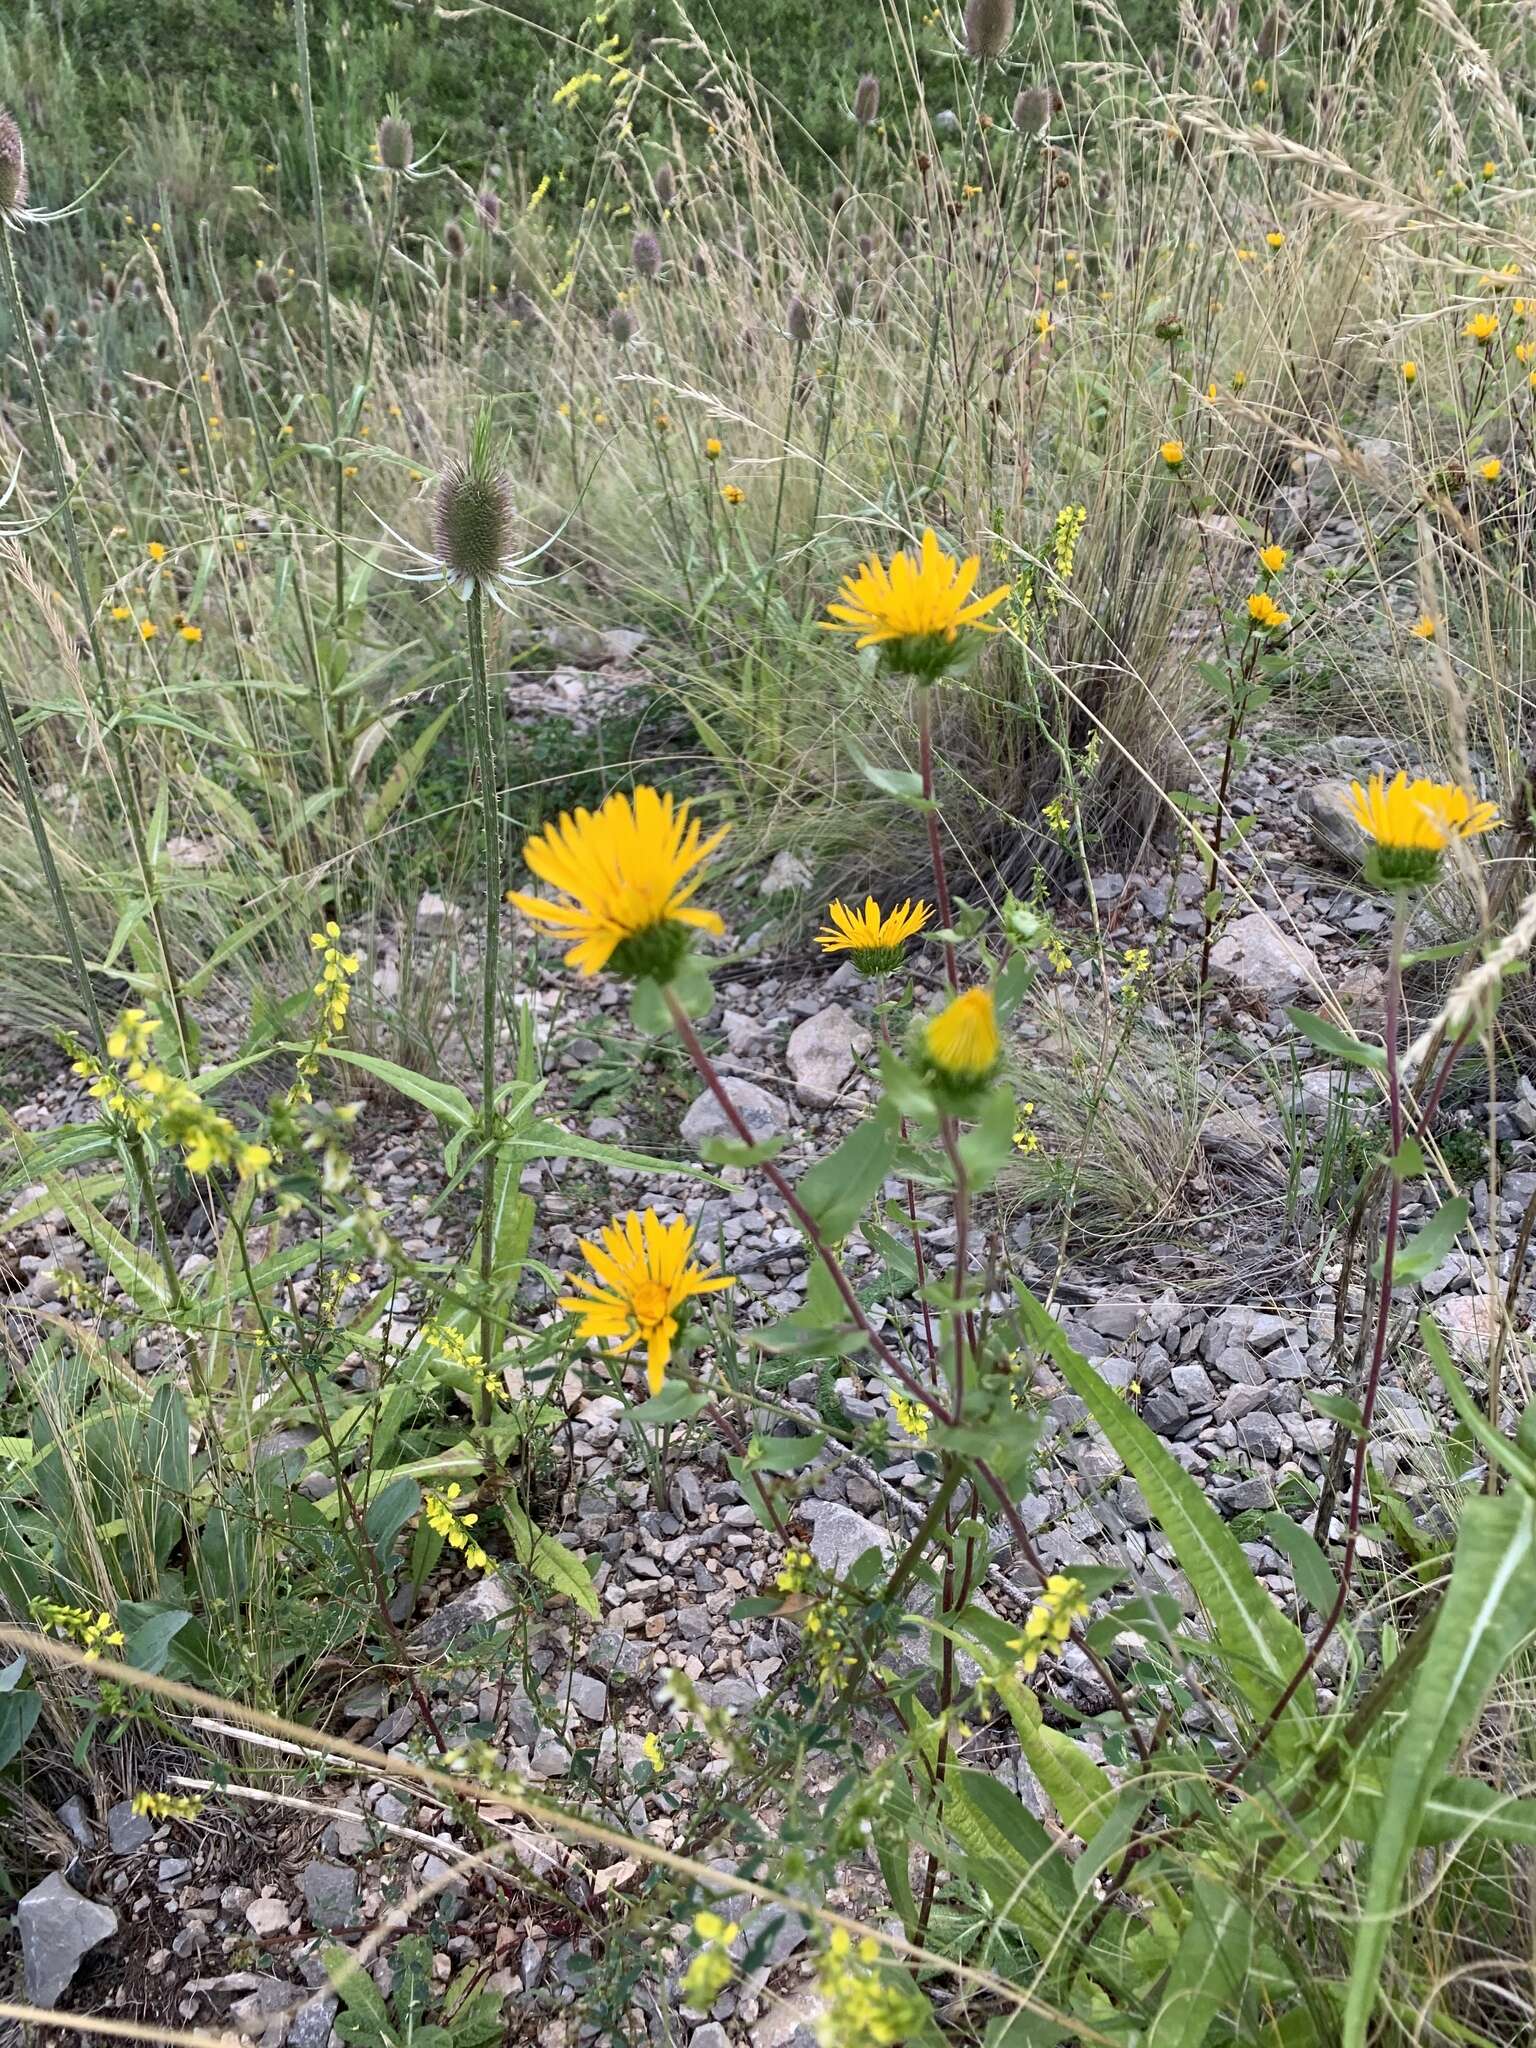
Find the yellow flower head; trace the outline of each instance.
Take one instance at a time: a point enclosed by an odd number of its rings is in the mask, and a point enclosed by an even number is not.
[[[1284,570],[1288,557],[1286,549],[1278,544],[1271,544],[1260,550],[1258,558],[1263,568],[1271,575],[1277,575]]]
[[[1415,360],[1405,359],[1400,364],[1400,375],[1404,384],[1410,386],[1415,383],[1418,375],[1418,366]]]
[[[1250,619],[1258,629],[1266,631],[1277,630],[1289,623],[1290,615],[1278,607],[1267,592],[1255,592],[1248,597],[1247,606]]]
[[[733,483],[728,483],[721,487],[721,497],[727,505],[734,507],[743,503],[745,493],[741,487]]]
[[[906,941],[926,925],[929,914],[925,903],[906,901],[888,913],[882,913],[875,899],[869,895],[862,909],[850,908],[836,899],[828,907],[829,924],[817,934],[816,945],[826,953],[849,952],[859,973],[872,976],[888,972],[900,962]]]
[[[112,606],[110,617],[116,622],[125,622],[132,618],[132,608],[127,605]]]
[[[199,644],[203,638],[202,629],[198,626],[190,622],[183,622],[178,629],[180,635],[186,643],[193,645]]]
[[[705,444],[704,451],[707,459],[712,462],[717,461],[723,451],[723,443],[717,437],[710,437]]]
[[[683,1217],[664,1224],[649,1207],[642,1215],[632,1211],[603,1228],[601,1245],[580,1239],[581,1249],[597,1280],[571,1276],[579,1293],[559,1299],[560,1308],[581,1318],[579,1336],[600,1338],[622,1355],[644,1344],[648,1383],[652,1395],[659,1393],[679,1325],[678,1312],[692,1296],[734,1286],[734,1277],[708,1273],[690,1260],[695,1231]]]
[[[1500,330],[1499,316],[1491,312],[1483,311],[1474,315],[1464,328],[1462,333],[1479,346],[1488,346]]]
[[[1366,786],[1353,782],[1347,804],[1355,821],[1373,846],[1374,867],[1380,880],[1391,887],[1426,882],[1436,874],[1441,854],[1451,843],[1486,833],[1499,822],[1494,804],[1473,797],[1459,785],[1417,778],[1412,781],[1400,770],[1389,783],[1380,772],[1374,773]]]
[[[142,641],[148,642],[158,635],[158,626],[151,620],[141,620],[138,629]]]
[[[952,998],[922,1029],[921,1048],[925,1061],[937,1078],[973,1090],[991,1078],[1000,1057],[1001,1042],[992,990],[980,985]]]
[[[156,539],[147,543],[147,552],[151,560],[157,563],[165,558],[167,550],[164,544]]]
[[[1423,641],[1430,641],[1435,639],[1437,631],[1435,620],[1429,614],[1424,614],[1408,629],[1411,635]]]
[[[1496,457],[1489,457],[1478,465],[1479,474],[1485,481],[1490,482],[1496,481],[1502,472],[1502,461]]]
[[[1171,437],[1159,445],[1159,455],[1170,471],[1176,471],[1181,468],[1185,459],[1185,448],[1181,439]]]
[[[643,784],[630,796],[616,792],[594,814],[580,807],[526,842],[523,856],[535,876],[572,901],[559,904],[513,890],[507,900],[573,942],[565,963],[590,976],[610,967],[624,976],[667,981],[676,973],[686,949],[689,927],[720,934],[724,927],[719,915],[690,903],[701,877],[691,872],[721,843],[728,826],[704,839],[699,821],[690,817],[687,803]]]
[[[1266,234],[1266,244],[1272,250],[1278,250],[1283,246],[1286,239],[1284,232],[1274,228]]]
[[[926,529],[918,552],[896,551],[886,567],[875,554],[842,582],[838,601],[830,604],[823,630],[856,634],[857,649],[878,645],[889,667],[924,680],[933,680],[964,651],[961,628],[987,633],[997,630],[984,617],[1009,595],[1009,585],[1000,585],[981,598],[972,598],[980,566],[979,554],[961,561],[944,551],[932,529]]]
[[[1481,176],[1485,182],[1491,180],[1497,173],[1497,164],[1494,160],[1490,159],[1484,162],[1481,168]]]

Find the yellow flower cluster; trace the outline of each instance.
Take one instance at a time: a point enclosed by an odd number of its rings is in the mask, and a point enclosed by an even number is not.
[[[803,1632],[806,1649],[820,1681],[824,1686],[859,1664],[856,1602],[833,1582],[826,1581],[809,1549],[791,1549],[786,1552],[784,1564],[774,1579],[777,1591],[804,1603],[793,1610]]]
[[[1043,1590],[1027,1617],[1023,1636],[1009,1640],[1009,1648],[1019,1653],[1020,1665],[1025,1673],[1033,1673],[1042,1655],[1056,1653],[1068,1641],[1074,1624],[1088,1613],[1089,1605],[1080,1582],[1062,1574],[1050,1574]]]
[[[153,1129],[160,1140],[180,1148],[187,1171],[202,1175],[232,1165],[243,1180],[269,1166],[273,1155],[268,1147],[242,1140],[233,1123],[205,1101],[190,1083],[170,1074],[152,1061],[152,1041],[161,1021],[136,1008],[125,1010],[107,1040],[107,1051],[117,1070],[108,1069],[90,1053],[77,1053],[71,1071],[92,1081],[87,1094],[143,1131]]]
[[[330,1036],[338,1036],[345,1028],[351,997],[351,979],[358,971],[360,963],[357,955],[344,952],[340,944],[341,928],[334,920],[327,920],[323,931],[310,933],[310,946],[324,955],[321,978],[314,988],[314,994],[321,999],[325,1027]]]
[[[179,1795],[161,1792],[141,1791],[132,1796],[132,1811],[137,1815],[157,1820],[173,1819],[187,1821],[196,1819],[201,1812],[204,1802],[200,1795]]]
[[[71,1639],[78,1645],[87,1661],[96,1661],[104,1649],[121,1647],[125,1639],[113,1616],[105,1610],[95,1611],[38,1597],[30,1603],[30,1616],[40,1627],[51,1629]]]
[[[1087,506],[1070,504],[1061,508],[1056,517],[1052,543],[1053,562],[1057,576],[1063,582],[1070,581],[1074,570],[1077,545],[1086,524]]]
[[[1248,614],[1254,628],[1260,631],[1277,631],[1290,622],[1290,615],[1278,606],[1266,590],[1250,594],[1247,603]]]
[[[899,1390],[894,1390],[891,1396],[893,1411],[897,1421],[904,1434],[917,1441],[925,1440],[929,1433],[929,1420],[927,1411],[916,1399]]]
[[[503,1403],[507,1401],[506,1384],[499,1374],[485,1370],[481,1355],[465,1336],[448,1324],[432,1322],[421,1327],[421,1340],[433,1347],[444,1360],[474,1377],[492,1399]]]
[[[694,2011],[708,2012],[730,1981],[734,1970],[728,1951],[741,1932],[739,1925],[710,1910],[702,1910],[694,1916],[692,1927],[702,1945],[692,1958],[682,1984],[683,2003]]]
[[[823,2008],[813,2027],[820,2048],[896,2048],[932,2024],[932,2013],[927,2001],[910,1980],[877,1972],[880,1949],[874,1937],[865,1935],[856,1942],[846,1929],[835,1928],[817,1965],[816,1982]]]
[[[423,1514],[430,1528],[441,1537],[448,1546],[461,1554],[467,1567],[480,1572],[488,1572],[491,1568],[490,1558],[471,1533],[478,1521],[478,1514],[461,1512],[456,1505],[463,1491],[455,1480],[440,1494],[427,1489],[423,1493]]]

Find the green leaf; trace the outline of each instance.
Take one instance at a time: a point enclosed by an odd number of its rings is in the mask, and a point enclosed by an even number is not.
[[[1491,1458],[1503,1466],[1529,1491],[1536,1495],[1536,1464],[1487,1421],[1453,1363],[1443,1335],[1428,1310],[1420,1315],[1419,1332],[1430,1362],[1446,1389],[1459,1420]]]
[[[931,810],[934,802],[924,795],[921,775],[917,771],[879,768],[855,745],[850,744],[849,751],[862,776],[877,791],[917,810]]]
[[[978,1770],[952,1767],[944,1785],[943,1821],[973,1859],[972,1873],[987,1893],[997,1914],[1022,1930],[1033,1943],[1050,1948],[1072,1917],[1076,1903],[1068,1864],[1047,1830],[999,1780]]]
[[[508,1500],[501,1503],[501,1513],[517,1563],[556,1593],[565,1595],[594,1621],[602,1617],[593,1583],[581,1561],[556,1539],[539,1529],[514,1502]]]
[[[1010,1672],[991,1680],[1012,1720],[1023,1755],[1054,1806],[1065,1830],[1087,1840],[1107,1817],[1117,1790],[1106,1772],[1070,1736],[1045,1726],[1039,1699]]]
[[[383,782],[365,807],[362,819],[363,836],[370,839],[377,835],[392,812],[408,794],[418,778],[440,733],[458,706],[451,701],[445,709],[429,722],[395,761]]]
[[[42,1696],[34,1690],[0,1692],[0,1770],[12,1762],[21,1749],[36,1723],[41,1712]]]
[[[1028,1290],[1018,1286],[1026,1329],[1079,1397],[1139,1484],[1152,1516],[1173,1544],[1176,1558],[1210,1618],[1217,1643],[1229,1661],[1232,1677],[1257,1716],[1264,1717],[1305,1656],[1305,1640],[1257,1581],[1240,1544],[1192,1478],[1175,1461],[1157,1437],[1072,1347],[1055,1321]],[[1303,1686],[1288,1706],[1274,1735],[1281,1749],[1300,1738],[1309,1701]]]
[[[169,1302],[168,1284],[157,1262],[127,1239],[67,1182],[59,1182],[54,1189],[54,1206],[63,1211],[78,1235],[94,1250],[137,1307],[147,1314],[165,1310]]]
[[[1291,1561],[1297,1589],[1318,1613],[1325,1615],[1331,1612],[1338,1596],[1338,1584],[1322,1550],[1311,1532],[1293,1521],[1283,1512],[1277,1510],[1264,1516],[1263,1525],[1272,1542]]]
[[[388,2044],[396,2040],[386,2005],[372,1978],[345,1947],[332,1944],[321,1948],[321,1959],[330,1983],[349,2013],[356,2015],[377,2030],[378,2041]]]
[[[380,1489],[368,1505],[364,1521],[365,1532],[383,1569],[388,1570],[393,1543],[406,1522],[421,1510],[421,1494],[416,1482],[409,1477],[397,1476]]]
[[[1343,2048],[1366,2048],[1394,1917],[1431,1788],[1439,1781],[1492,1685],[1536,1626],[1536,1501],[1521,1489],[1498,1496],[1473,1496],[1463,1501],[1451,1579],[1432,1624],[1433,1633],[1403,1717],[1373,1848],[1364,1910],[1353,1927],[1355,1951],[1342,2032]]]
[[[1165,1984],[1162,2000],[1146,2037],[1147,2048],[1200,2048],[1211,2026],[1224,2007],[1238,2011],[1254,1944],[1251,1918],[1235,1888],[1196,1875],[1189,1893],[1190,1915]]]
[[[630,1420],[652,1427],[668,1426],[690,1420],[710,1405],[711,1397],[708,1393],[692,1390],[684,1380],[667,1379],[659,1393],[636,1405],[630,1411]]]
[[[1288,1007],[1284,1013],[1294,1028],[1331,1057],[1353,1066],[1384,1070],[1386,1057],[1384,1048],[1368,1045],[1324,1016],[1298,1008]]]
[[[981,1192],[989,1188],[1002,1167],[1012,1155],[1014,1134],[1017,1126],[1017,1108],[1012,1089],[1000,1083],[988,1093],[977,1122],[960,1137],[958,1147],[973,1192]]]
[[[748,1144],[733,1138],[715,1136],[702,1139],[700,1147],[703,1157],[711,1164],[751,1167],[765,1163],[777,1157],[783,1150],[787,1142],[784,1136],[775,1136],[757,1143]]]
[[[1364,1432],[1363,1414],[1357,1402],[1351,1397],[1307,1390],[1303,1398],[1321,1413],[1344,1426],[1357,1437]]]
[[[445,1123],[467,1131],[476,1125],[476,1113],[463,1091],[450,1083],[429,1078],[383,1058],[337,1047],[329,1047],[326,1056],[365,1071],[400,1094],[424,1107]]]
[[[117,1619],[125,1634],[125,1643],[115,1654],[121,1662],[150,1675],[158,1675],[165,1667],[175,1637],[193,1618],[188,1609],[162,1608],[147,1603],[124,1603],[118,1608]]]
[[[1456,1196],[1446,1200],[1408,1244],[1397,1249],[1393,1271],[1394,1283],[1407,1283],[1423,1279],[1448,1256],[1468,1219],[1471,1205],[1465,1196]],[[1375,1270],[1381,1271],[1379,1258]]]
[[[832,1152],[815,1164],[801,1178],[795,1190],[827,1240],[838,1245],[859,1220],[890,1172],[899,1134],[896,1117],[884,1108],[857,1125]]]

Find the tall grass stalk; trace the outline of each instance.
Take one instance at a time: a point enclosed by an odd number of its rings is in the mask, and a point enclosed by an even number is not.
[[[342,537],[345,507],[345,479],[341,445],[342,421],[330,296],[330,279],[325,212],[310,63],[307,0],[293,0],[301,110],[303,118],[310,188],[316,280],[326,394],[330,422],[333,481],[333,561],[335,618],[338,632],[345,612],[345,557]]]

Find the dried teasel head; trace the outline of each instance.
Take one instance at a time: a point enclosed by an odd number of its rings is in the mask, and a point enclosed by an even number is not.
[[[455,586],[464,586],[488,581],[496,576],[512,552],[513,516],[510,480],[506,471],[490,458],[488,425],[483,421],[476,427],[467,461],[451,464],[442,474],[437,489],[434,520],[435,549],[445,574]]]
[[[279,303],[281,295],[279,282],[274,272],[268,268],[262,266],[255,274],[255,291],[258,301],[265,306],[274,307]]]
[[[804,347],[812,341],[814,334],[814,318],[809,308],[799,294],[793,294],[788,302],[785,315],[786,327],[791,339],[797,346]]]
[[[379,160],[383,168],[394,173],[403,173],[409,169],[413,158],[413,136],[410,123],[397,113],[388,113],[379,121],[376,142]]]
[[[476,195],[475,205],[476,213],[484,225],[492,229],[498,226],[501,218],[502,204],[500,196],[487,188]]]
[[[25,149],[19,127],[9,112],[0,108],[0,215],[13,215],[25,206],[27,194],[27,169]]]
[[[833,288],[833,300],[840,318],[846,319],[851,316],[856,306],[858,290],[856,279],[845,273],[838,277]]]
[[[1037,84],[1022,89],[1015,97],[1012,111],[1013,125],[1019,133],[1037,137],[1045,130],[1050,117],[1052,98],[1049,88]]]
[[[617,346],[624,347],[632,342],[638,330],[638,323],[633,313],[627,308],[620,306],[613,309],[608,317],[607,327],[610,338]]]
[[[670,162],[663,161],[657,168],[654,179],[654,186],[657,202],[664,210],[671,210],[675,204],[677,191],[676,178]]]
[[[449,220],[444,228],[443,243],[450,262],[461,265],[468,253],[468,242],[463,230],[456,220]]]
[[[631,259],[633,268],[637,275],[646,281],[653,281],[659,276],[662,266],[662,252],[660,243],[656,235],[650,231],[642,229],[635,234],[631,248]]]
[[[880,80],[872,73],[865,73],[858,79],[853,98],[853,118],[859,127],[872,128],[878,119],[880,100]]]
[[[964,16],[964,36],[967,53],[977,61],[995,60],[1003,54],[1012,38],[1015,24],[1015,0],[967,0]]]

